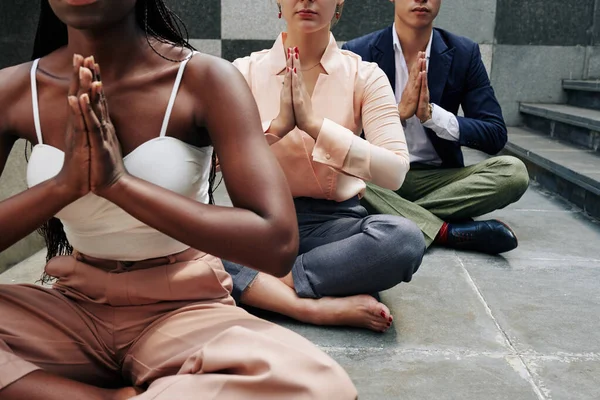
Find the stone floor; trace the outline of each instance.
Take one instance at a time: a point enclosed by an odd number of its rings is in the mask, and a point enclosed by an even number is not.
[[[520,241],[519,249],[497,257],[438,249],[431,250],[411,283],[402,285],[381,294],[382,301],[389,306],[396,318],[391,330],[384,334],[352,329],[324,328],[302,325],[281,317],[268,316],[273,320],[298,332],[316,343],[345,367],[357,385],[361,400],[433,399],[522,400],[572,400],[600,399],[600,225],[570,204],[532,185],[520,202],[489,216],[499,218],[515,229]],[[0,283],[33,282],[39,276],[44,254],[37,255],[0,276]],[[469,153],[471,162],[481,158],[479,154]],[[222,191],[219,197],[221,204],[228,201]]]

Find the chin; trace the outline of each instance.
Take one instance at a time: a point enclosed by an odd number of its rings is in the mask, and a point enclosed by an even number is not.
[[[329,25],[328,24],[324,25],[315,21],[299,21],[301,22],[295,24],[294,29],[303,33],[307,34],[317,32],[327,28],[328,29],[329,29]]]
[[[68,26],[78,30],[93,30],[102,28],[106,26],[106,22],[97,16],[72,16],[66,19],[67,20],[63,22]]]

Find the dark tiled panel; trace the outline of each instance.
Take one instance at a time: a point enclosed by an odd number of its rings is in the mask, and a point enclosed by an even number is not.
[[[366,34],[383,28],[393,23],[394,17],[394,6],[391,2],[382,0],[362,0],[360,1],[352,0],[346,2],[341,20],[333,30],[336,40],[341,41],[347,41]]]
[[[5,41],[14,40],[33,39],[37,27],[40,4],[40,0],[0,0],[0,39]]]
[[[221,0],[166,0],[169,6],[184,22],[189,32],[189,37],[195,39],[220,39],[221,35]]]
[[[593,22],[592,39],[592,45],[596,45],[600,44],[600,0],[595,0],[596,4],[596,5],[593,18],[594,18]]]
[[[222,40],[222,58],[232,61],[238,58],[247,56],[254,52],[273,47],[274,40]]]
[[[30,60],[33,48],[33,42],[38,21],[39,15],[39,0],[4,0],[0,2],[0,68],[3,68]]]
[[[498,44],[528,45],[570,46],[590,44],[594,10],[594,0],[498,0],[495,36]]]
[[[30,60],[31,58],[33,46],[33,42],[20,40],[16,40],[6,41],[0,40],[0,69],[19,64]]]

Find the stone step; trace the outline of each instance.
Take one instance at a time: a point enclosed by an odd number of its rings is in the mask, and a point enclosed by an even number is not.
[[[509,138],[504,153],[518,157],[526,164],[531,178],[547,189],[556,193],[570,201],[595,218],[600,220],[600,155],[594,151],[567,143],[527,129],[510,127],[509,132]]]
[[[520,103],[520,109],[526,126],[554,138],[587,148],[596,152],[600,151],[600,111],[562,104],[552,104]]]
[[[600,80],[563,80],[563,89],[565,89],[567,96],[567,104],[578,107],[591,109],[600,110]]]

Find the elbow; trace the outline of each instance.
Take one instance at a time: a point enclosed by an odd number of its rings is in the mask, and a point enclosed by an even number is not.
[[[270,240],[267,242],[269,246],[267,252],[268,256],[263,267],[270,274],[276,277],[280,278],[289,274],[297,257],[299,248],[299,235],[297,225],[295,223],[292,229],[286,228],[273,229]]]
[[[410,168],[410,164],[408,156],[404,157],[397,157],[397,162],[390,166],[390,171],[394,172],[388,177],[387,181],[377,185],[387,189],[395,191],[400,189],[403,184],[407,174]]]
[[[506,145],[508,138],[507,130],[506,126],[503,124],[496,128],[495,136],[496,140],[491,143],[490,147],[487,152],[487,153],[491,155],[495,155],[502,151]]]

